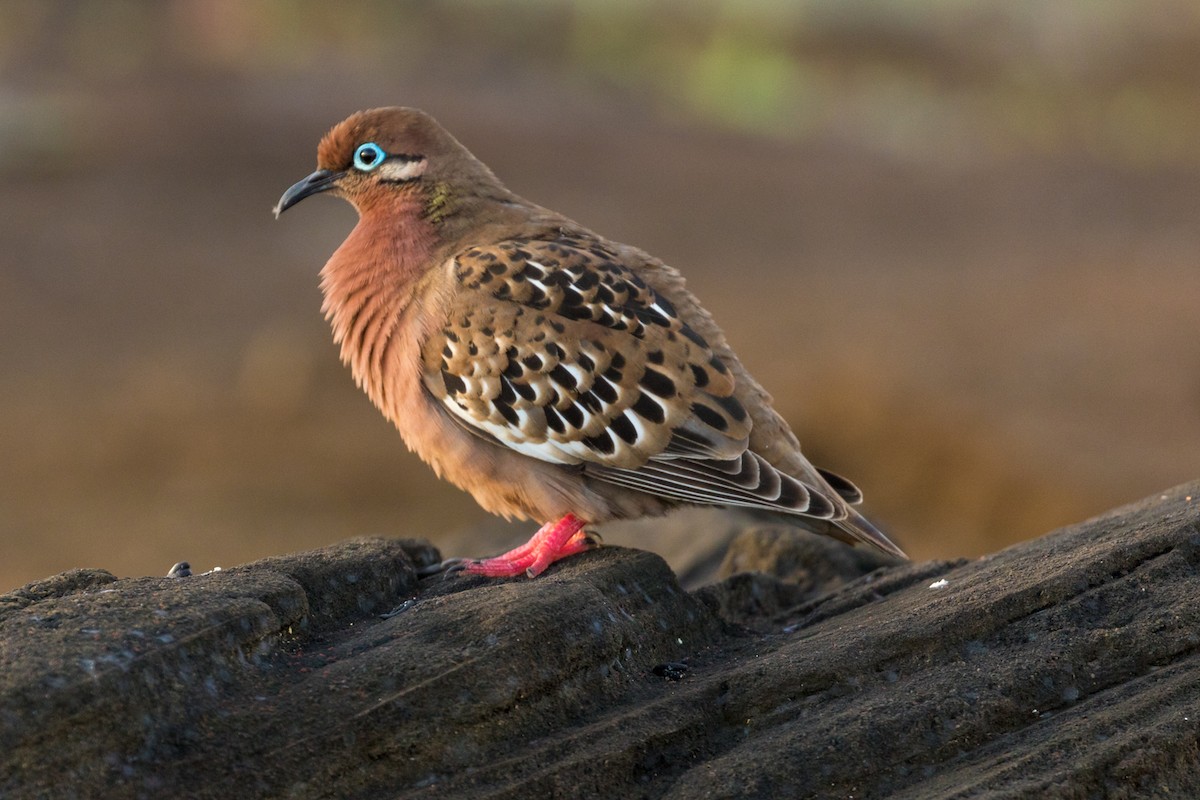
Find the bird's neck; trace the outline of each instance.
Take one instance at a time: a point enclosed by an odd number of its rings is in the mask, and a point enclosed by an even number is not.
[[[411,302],[417,282],[430,268],[438,241],[434,224],[425,217],[422,200],[415,195],[399,194],[392,202],[375,204],[362,210],[358,224],[321,271],[321,287],[324,294],[323,312],[332,325],[335,343],[340,344],[342,360],[350,366],[356,380],[378,403],[382,399],[375,396],[383,387],[389,341]]]

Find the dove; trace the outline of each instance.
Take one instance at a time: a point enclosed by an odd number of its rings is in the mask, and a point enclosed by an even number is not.
[[[716,506],[743,509],[903,558],[903,552],[853,507],[863,497],[852,481],[811,465],[767,392],[747,371],[677,270],[633,246],[606,239],[570,219],[517,196],[434,119],[418,109],[391,107],[358,112],[333,127],[318,144],[317,170],[285,191],[275,209],[276,217],[308,197],[323,193],[346,199],[358,211],[359,221],[321,270],[324,313],[354,379],[412,450],[442,478],[470,493],[482,508],[497,515],[533,520],[542,526],[526,544],[498,557],[460,561],[465,571],[495,577],[536,576],[556,561],[594,546],[586,527],[611,520],[660,515],[680,506]]]

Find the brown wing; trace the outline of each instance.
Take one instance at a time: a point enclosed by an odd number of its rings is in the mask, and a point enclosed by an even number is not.
[[[675,315],[674,309],[601,246],[565,241],[518,241],[468,249],[454,259],[452,269],[461,289],[450,307],[445,327],[424,346],[425,386],[464,424],[530,456],[557,463],[595,463],[633,469],[671,452],[675,431],[681,432],[678,447],[709,455],[733,455],[745,449],[750,419],[733,394],[733,377],[702,340]]]
[[[796,478],[783,474],[746,447],[752,422],[734,392],[734,377],[701,336],[686,324],[672,306],[598,241],[583,237],[563,236],[555,240],[515,240],[488,247],[471,247],[450,262],[458,288],[443,328],[430,338],[423,350],[425,387],[468,429],[532,457],[553,463],[578,464],[595,479],[686,502],[759,507],[831,519],[836,513],[834,504]]]

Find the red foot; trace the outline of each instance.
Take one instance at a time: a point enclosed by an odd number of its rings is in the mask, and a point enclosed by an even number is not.
[[[585,522],[572,514],[568,514],[559,521],[543,525],[526,544],[497,557],[469,562],[464,569],[468,572],[493,577],[508,577],[520,575],[523,571],[530,578],[536,577],[551,564],[560,559],[587,549],[591,546],[584,529]]]

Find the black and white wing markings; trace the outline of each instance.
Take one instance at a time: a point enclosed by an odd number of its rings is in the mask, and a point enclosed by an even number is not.
[[[531,456],[558,463],[601,463],[633,469],[656,457],[676,458],[675,432],[683,450],[729,457],[743,451],[749,431],[749,416],[733,395],[733,377],[704,340],[679,318],[674,308],[598,242],[575,238],[553,240],[515,240],[488,247],[470,247],[452,260],[450,269],[461,288],[443,328],[425,348],[426,386],[463,423]]]
[[[590,239],[564,236],[556,240],[514,240],[487,247],[470,247],[450,261],[459,289],[442,330],[430,338],[424,350],[425,386],[463,426],[531,457],[554,463],[579,464],[595,479],[686,502],[780,509],[827,517],[834,513],[832,504],[797,480],[783,474],[746,448],[751,425],[748,413],[734,395],[734,377],[701,336],[680,319],[676,309],[600,243]]]
[[[594,322],[604,327],[627,332],[638,339],[646,337],[648,326],[662,327],[689,338],[701,349],[708,351],[708,344],[680,320],[674,307],[654,291],[635,273],[620,263],[615,253],[593,240],[565,235],[556,240],[513,240],[487,247],[470,247],[455,259],[455,277],[465,288],[487,292],[496,299],[507,300],[568,319]],[[727,371],[718,359],[707,366],[720,373]]]

